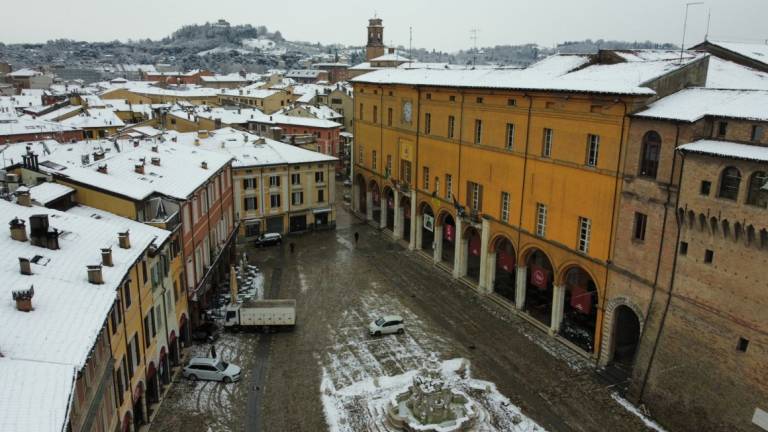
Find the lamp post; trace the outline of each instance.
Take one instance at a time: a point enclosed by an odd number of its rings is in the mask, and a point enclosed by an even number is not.
[[[687,27],[687,20],[689,7],[695,5],[702,5],[705,3],[700,1],[698,2],[692,2],[686,3],[685,8],[685,14],[684,23],[683,36],[681,45],[680,58],[680,63],[684,62],[683,61],[683,55],[685,47],[685,39]]]

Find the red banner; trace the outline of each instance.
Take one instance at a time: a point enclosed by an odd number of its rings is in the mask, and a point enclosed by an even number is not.
[[[546,290],[548,286],[549,275],[548,271],[538,266],[532,265],[531,264],[530,269],[531,273],[530,280],[532,284],[542,290]]]
[[[445,224],[443,227],[444,239],[450,242],[453,242],[455,237],[455,228],[453,225]]]
[[[471,254],[475,256],[480,256],[481,242],[480,236],[478,235],[472,235],[470,236],[469,245],[469,249]]]
[[[583,286],[575,286],[570,288],[571,296],[570,303],[573,308],[579,311],[584,314],[590,314],[592,305],[592,293],[588,292]]]
[[[515,265],[515,259],[514,255],[508,253],[504,250],[497,252],[498,260],[498,264],[504,271],[512,273]]]

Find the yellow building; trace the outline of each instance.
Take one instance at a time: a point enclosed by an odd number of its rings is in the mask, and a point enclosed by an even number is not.
[[[674,91],[687,84],[700,84],[707,65],[707,55],[689,53],[680,65],[669,52],[640,53],[634,52],[602,52],[595,56],[553,56],[522,70],[381,70],[355,78],[354,209],[414,249],[423,251],[455,277],[511,307],[564,342],[593,357],[599,354],[607,272],[610,263],[623,148],[628,134],[628,114],[655,97]]]
[[[291,94],[284,90],[243,87],[245,88],[222,90],[218,97],[218,104],[223,106],[228,105],[235,105],[248,108],[256,108],[267,114],[271,114],[276,112],[287,106],[291,103]]]

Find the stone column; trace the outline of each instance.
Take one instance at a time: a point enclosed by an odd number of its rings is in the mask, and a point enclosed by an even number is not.
[[[366,191],[366,214],[365,216],[367,221],[369,221],[373,220],[373,195],[372,191]]]
[[[443,241],[443,225],[435,225],[434,230],[434,237],[433,258],[433,262],[436,264],[440,262],[442,253]]]
[[[409,250],[417,250],[417,233],[420,232],[421,218],[417,214],[416,193],[414,189],[411,193],[410,208],[411,221],[409,229],[410,230],[409,241]]]
[[[517,266],[516,271],[516,276],[515,287],[516,291],[515,300],[515,305],[518,310],[523,310],[525,303],[526,290],[527,282],[527,267],[523,266]]]
[[[353,212],[358,213],[360,213],[360,194],[359,185],[357,181],[356,180],[353,184],[352,190],[353,198],[352,202]],[[238,198],[240,197],[235,197]]]
[[[486,270],[485,282],[486,284],[486,292],[489,294],[493,292],[496,277],[497,267],[496,269],[497,252],[488,252],[485,266]]]
[[[388,199],[387,199],[386,195],[385,195],[381,197],[380,202],[381,213],[380,216],[380,228],[382,229],[386,229],[388,211],[387,213],[387,203]]]
[[[461,218],[457,217],[455,221],[454,246],[454,262],[452,274],[454,278],[460,278],[466,273],[465,262],[466,262],[465,257],[466,248],[464,244],[464,240],[462,235],[463,223]]]
[[[563,318],[565,295],[565,287],[563,286],[553,285],[553,294],[551,318],[550,333],[552,335],[556,334],[559,330]]]
[[[402,238],[402,234],[403,210],[400,204],[401,194],[398,190],[394,190],[394,211],[393,238],[396,240]]]
[[[488,268],[488,253],[490,238],[490,221],[484,218],[482,219],[481,238],[480,263],[480,271],[478,281],[478,286],[481,292],[488,293],[490,292],[489,288],[488,277],[489,273]]]
[[[412,231],[412,235],[414,250],[422,250],[423,232],[422,226],[423,224],[423,215],[417,214],[412,213],[412,218],[413,224]]]

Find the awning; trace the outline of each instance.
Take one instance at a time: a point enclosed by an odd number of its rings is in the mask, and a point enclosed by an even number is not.
[[[312,210],[313,214],[316,214],[329,213],[333,210],[329,207],[330,208],[314,209]]]

